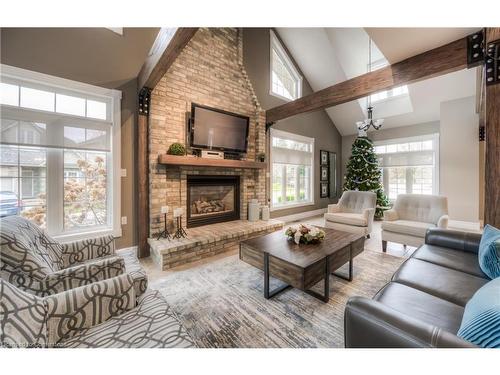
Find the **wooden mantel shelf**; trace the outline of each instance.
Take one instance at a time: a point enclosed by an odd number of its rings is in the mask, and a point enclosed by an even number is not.
[[[162,154],[158,156],[158,163],[160,164],[172,166],[186,166],[205,167],[228,168],[255,169],[266,169],[266,163],[264,162],[221,159],[213,159],[190,156],[181,156]]]

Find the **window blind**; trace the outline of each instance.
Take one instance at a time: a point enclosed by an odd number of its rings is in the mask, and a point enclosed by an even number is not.
[[[427,150],[429,151],[407,152],[402,152],[391,154],[381,154],[377,155],[379,160],[380,167],[391,167],[414,166],[423,166],[427,165],[431,166],[434,165],[434,150]]]

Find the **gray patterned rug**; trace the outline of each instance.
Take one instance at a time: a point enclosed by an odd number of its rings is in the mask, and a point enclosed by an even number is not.
[[[268,301],[263,296],[263,272],[239,260],[237,255],[227,257],[198,267],[172,274],[153,283],[150,287],[160,290],[182,321],[191,336],[199,347],[223,347],[256,348],[278,347],[282,348],[343,347],[343,311],[348,298],[355,295],[371,297],[388,281],[396,270],[405,259],[373,251],[366,250],[354,260],[354,280],[350,282],[331,276],[330,283],[330,302],[326,304],[299,290],[290,289]],[[320,293],[323,286],[323,281],[314,286]],[[270,287],[276,286],[279,281],[273,280]],[[339,271],[346,271],[345,267]]]

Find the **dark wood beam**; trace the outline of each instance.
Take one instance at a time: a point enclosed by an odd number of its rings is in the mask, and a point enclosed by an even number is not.
[[[491,85],[486,85],[486,106],[485,119],[486,141],[485,172],[485,213],[484,222],[500,229],[500,83]],[[500,28],[486,28],[486,44],[500,40]]]
[[[150,256],[150,251],[148,243],[149,231],[149,174],[148,129],[148,115],[139,115],[138,120],[136,136],[138,149],[136,162],[137,187],[137,223],[138,245],[138,257],[142,258]]]
[[[138,85],[139,89],[146,87],[153,89],[169,68],[183,49],[195,34],[198,28],[161,28],[148,56],[139,73],[138,80]]]
[[[420,54],[378,70],[347,80],[285,104],[266,110],[266,123],[272,123],[299,114],[323,109],[362,98],[380,91],[387,90],[399,86],[427,79],[463,69],[467,67],[467,41],[465,37],[451,43]]]

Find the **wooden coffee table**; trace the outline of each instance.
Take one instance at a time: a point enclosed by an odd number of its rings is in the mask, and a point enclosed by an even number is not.
[[[241,260],[264,271],[264,295],[267,300],[291,287],[297,288],[325,302],[329,301],[329,275],[332,274],[352,282],[353,259],[364,250],[365,237],[361,234],[355,234],[327,228],[320,228],[325,231],[325,239],[320,244],[302,244],[298,245],[287,239],[283,231],[279,231],[266,235],[243,241],[240,244],[239,256]],[[269,290],[269,279],[271,275],[276,278],[287,283],[273,290]],[[324,281],[324,291],[323,295],[309,289],[323,279]],[[348,277],[333,272],[337,270],[346,263],[350,263]]]

